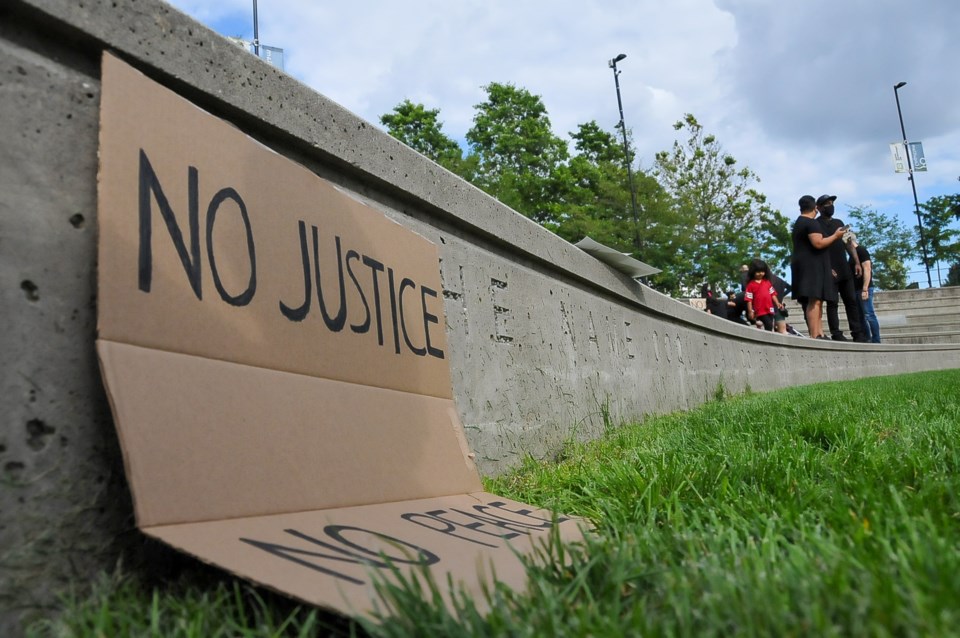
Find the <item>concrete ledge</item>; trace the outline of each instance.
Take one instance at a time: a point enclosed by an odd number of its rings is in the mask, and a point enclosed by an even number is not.
[[[866,345],[826,342],[769,334],[713,317],[633,282],[418,155],[381,131],[157,0],[8,0],[0,6],[0,71],[5,97],[0,103],[0,285],[0,301],[9,321],[1,335],[3,409],[8,416],[0,450],[4,481],[0,490],[0,560],[4,566],[0,596],[9,603],[0,618],[0,635],[13,635],[20,612],[45,608],[62,585],[112,565],[121,548],[117,538],[138,544],[115,435],[99,379],[95,354],[96,185],[99,113],[99,61],[102,50],[112,50],[165,85],[439,245],[454,396],[480,469],[488,475],[506,471],[527,456],[549,457],[569,438],[592,438],[620,422],[694,407],[710,399],[721,385],[727,392],[762,391],[812,382],[960,367],[960,344]]]

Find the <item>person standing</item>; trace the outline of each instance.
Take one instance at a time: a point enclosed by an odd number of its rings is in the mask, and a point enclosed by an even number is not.
[[[745,296],[747,303],[747,314],[750,322],[758,322],[758,328],[762,324],[763,329],[767,331],[774,331],[775,313],[782,305],[770,277],[770,270],[766,263],[756,258],[751,264],[748,271],[749,281],[746,287]]]
[[[816,201],[811,195],[804,195],[799,200],[800,215],[795,221],[792,228],[792,238],[793,250],[791,259],[792,295],[800,304],[804,311],[809,338],[827,339],[823,332],[821,315],[823,299],[836,301],[838,297],[837,288],[833,285],[830,260],[825,248],[841,240],[844,231],[839,228],[827,236],[816,218],[817,210]]]
[[[848,245],[846,249],[854,266],[852,270],[846,255],[843,242],[834,242],[827,250],[829,255],[832,272],[831,280],[836,288],[839,298],[843,301],[851,336],[855,342],[868,342],[863,331],[859,295],[855,292],[854,276],[860,273],[860,266],[854,250]],[[816,202],[820,223],[825,237],[831,235],[838,229],[845,229],[843,221],[834,216],[834,201],[838,199],[836,195],[821,195]],[[831,338],[838,341],[848,341],[840,327],[839,314],[839,300],[826,301],[826,312]]]
[[[879,324],[874,307],[873,299],[875,289],[872,274],[872,261],[868,250],[857,242],[856,238],[852,236],[850,243],[856,252],[862,271],[860,277],[855,278],[855,288],[860,297],[860,302],[863,318],[863,327],[865,335],[871,343],[881,343]]]
[[[750,281],[749,270],[749,266],[746,264],[742,264],[740,268],[740,276],[741,284],[740,288],[742,292],[745,292],[747,285]]]

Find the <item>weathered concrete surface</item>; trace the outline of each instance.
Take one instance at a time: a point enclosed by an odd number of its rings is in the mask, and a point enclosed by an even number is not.
[[[569,436],[595,437],[606,424],[695,406],[712,396],[720,382],[731,392],[921,370],[960,367],[960,345],[855,347],[768,335],[719,320],[635,284],[433,164],[354,115],[251,56],[157,0],[6,0],[0,7],[0,301],[4,329],[0,335],[4,425],[0,433],[0,607],[0,633],[11,636],[22,613],[42,612],[62,584],[112,565],[126,539],[136,539],[115,436],[100,384],[93,347],[99,56],[105,48],[116,52],[146,73],[440,245],[454,390],[471,445],[485,474],[509,469],[525,454],[548,456]]]

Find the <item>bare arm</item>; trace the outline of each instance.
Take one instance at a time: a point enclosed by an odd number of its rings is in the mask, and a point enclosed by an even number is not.
[[[844,231],[842,228],[838,228],[833,234],[825,238],[822,233],[813,232],[808,234],[808,237],[811,243],[815,248],[820,249],[826,248],[842,237]]]
[[[852,242],[847,243],[845,247],[847,251],[851,256],[853,260],[854,266],[854,273],[856,277],[860,277],[863,274],[862,265],[856,250],[852,244]]]
[[[872,265],[870,260],[867,260],[861,263],[863,270],[863,279],[864,283],[861,292],[861,297],[863,300],[867,300],[869,296],[869,288],[872,284]]]

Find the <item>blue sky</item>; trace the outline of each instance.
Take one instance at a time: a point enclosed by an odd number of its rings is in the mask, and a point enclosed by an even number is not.
[[[899,95],[908,139],[922,142],[930,170],[916,175],[918,200],[960,192],[960,92],[955,69],[960,59],[960,10],[954,0],[815,0],[776,2],[757,0],[580,0],[409,0],[401,4],[384,0],[258,0],[260,43],[284,48],[287,73],[373,124],[405,98],[439,110],[446,134],[462,141],[487,82],[511,82],[543,97],[556,133],[566,139],[579,123],[595,120],[610,131],[619,119],[612,73],[606,62],[620,52],[628,55],[619,65],[625,120],[632,132],[641,167],[651,166],[655,152],[669,148],[676,137],[672,124],[690,111],[729,153],[760,176],[759,188],[787,217],[794,218],[799,195],[837,194],[838,217],[854,205],[868,206],[895,216],[911,228],[917,225],[913,197],[907,176],[895,174],[888,144],[901,138],[893,85],[907,80]],[[253,38],[252,0],[174,0],[172,4],[222,35]],[[910,279],[926,287],[926,272],[915,262]]]

